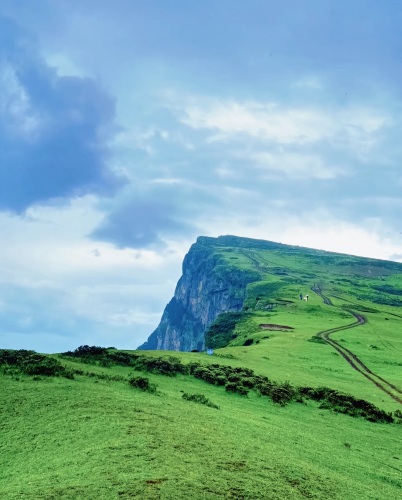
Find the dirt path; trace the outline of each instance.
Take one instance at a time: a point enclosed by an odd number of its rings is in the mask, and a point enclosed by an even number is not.
[[[316,336],[321,339],[326,343],[330,345],[347,361],[351,367],[357,371],[369,380],[381,390],[387,394],[396,401],[402,404],[402,391],[397,387],[375,373],[371,370],[352,352],[334,340],[330,338],[330,334],[337,332],[357,327],[365,324],[367,320],[364,316],[349,309],[345,310],[357,319],[351,324],[318,332]],[[317,289],[312,289],[313,292],[320,296],[326,305],[333,306],[333,305],[330,299],[322,294],[321,290]]]
[[[262,266],[261,265],[260,261],[259,261],[255,258],[251,252],[247,252],[246,250],[239,250],[239,253],[243,254],[246,257],[252,262],[254,267],[260,272],[262,272],[266,271],[266,268]]]

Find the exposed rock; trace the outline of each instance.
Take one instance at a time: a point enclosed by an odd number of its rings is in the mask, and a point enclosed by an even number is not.
[[[219,253],[222,246],[238,246],[247,239],[228,236],[216,238],[199,237],[196,243],[192,245],[183,262],[183,274],[177,285],[174,296],[166,307],[159,325],[143,345],[139,349],[156,349],[190,351],[194,349],[201,350],[205,349],[205,333],[210,324],[215,320],[220,313],[224,312],[241,310],[245,296],[247,284],[260,279],[259,271],[242,270],[228,264]],[[260,242],[266,245],[269,242]]]

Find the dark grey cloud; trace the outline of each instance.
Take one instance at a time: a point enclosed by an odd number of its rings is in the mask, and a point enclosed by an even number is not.
[[[193,236],[197,233],[188,218],[188,206],[180,214],[180,205],[175,204],[174,201],[165,200],[152,192],[148,199],[144,197],[136,198],[121,205],[111,210],[99,227],[90,236],[96,240],[107,241],[121,248],[135,248],[139,249],[164,247],[163,237],[188,235]]]
[[[32,204],[54,198],[81,195],[90,192],[111,193],[123,182],[109,168],[110,151],[105,145],[114,131],[115,103],[95,79],[59,76],[54,68],[49,67],[41,57],[34,40],[21,30],[14,21],[0,17],[0,84],[1,89],[0,110],[0,209],[21,212]]]

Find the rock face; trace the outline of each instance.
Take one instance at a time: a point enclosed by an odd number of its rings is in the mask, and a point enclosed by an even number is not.
[[[203,350],[205,346],[205,333],[210,324],[215,320],[220,313],[224,312],[241,310],[245,295],[247,284],[260,279],[259,273],[240,269],[229,265],[218,252],[222,246],[231,246],[245,239],[228,236],[216,238],[199,237],[196,243],[192,245],[183,262],[183,274],[177,285],[174,296],[166,307],[159,325],[143,345],[138,349],[149,350],[159,349],[164,350],[190,351],[194,349]]]

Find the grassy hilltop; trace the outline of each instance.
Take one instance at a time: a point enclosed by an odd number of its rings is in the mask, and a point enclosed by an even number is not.
[[[28,351],[0,351],[0,498],[66,498],[216,499],[221,498],[254,499],[298,498],[337,499],[402,499],[402,264],[241,239],[222,238],[210,243],[217,266],[255,272],[259,279],[248,285],[242,312],[221,314],[206,334],[208,346],[215,348],[212,356],[199,352],[129,351],[84,346],[62,355],[41,355]]]

